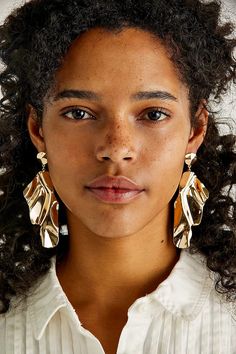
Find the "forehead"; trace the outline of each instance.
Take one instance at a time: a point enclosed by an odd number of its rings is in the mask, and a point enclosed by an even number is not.
[[[182,81],[178,72],[174,64],[171,60],[167,48],[158,38],[146,31],[135,28],[126,28],[118,32],[119,33],[100,28],[94,28],[80,35],[72,44],[61,66],[56,75],[57,86],[58,90],[63,89],[67,86],[88,85],[101,90],[111,89],[118,85],[126,91],[130,88],[139,88],[148,84],[150,88],[158,83],[159,88],[163,88],[176,91],[184,89],[186,94],[187,89]]]

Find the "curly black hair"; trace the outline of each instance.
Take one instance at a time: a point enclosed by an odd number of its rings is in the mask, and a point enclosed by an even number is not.
[[[22,193],[26,185],[30,182],[41,167],[36,158],[37,151],[30,140],[27,128],[27,121],[30,105],[34,107],[37,113],[39,126],[42,122],[43,112],[43,100],[54,84],[55,72],[60,66],[72,42],[83,32],[95,27],[101,27],[109,31],[119,31],[126,27],[135,27],[147,31],[163,42],[184,83],[188,86],[191,105],[191,122],[195,124],[194,117],[200,101],[205,100],[210,113],[208,130],[204,142],[198,152],[198,160],[193,169],[209,190],[210,196],[205,207],[203,219],[201,225],[193,229],[191,251],[203,254],[206,258],[208,268],[217,274],[216,291],[225,294],[228,300],[236,300],[236,248],[235,203],[232,192],[236,180],[235,139],[234,134],[220,135],[217,114],[210,110],[210,101],[221,100],[231,82],[236,82],[236,61],[233,55],[236,44],[236,40],[233,36],[233,25],[229,23],[222,24],[220,18],[221,4],[219,0],[204,3],[200,0],[57,0],[32,0],[14,11],[0,28],[0,57],[4,67],[0,75],[0,83],[3,95],[0,107],[0,276],[0,312],[4,313],[9,309],[12,297],[25,295],[33,284],[49,270],[51,256],[63,257],[67,251],[69,237],[60,237],[59,245],[53,249],[45,249],[41,246],[38,226],[32,226],[29,219],[28,207]],[[60,223],[66,222],[62,204],[60,215]]]

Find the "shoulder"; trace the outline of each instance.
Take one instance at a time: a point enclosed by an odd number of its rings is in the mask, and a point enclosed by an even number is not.
[[[27,326],[26,327],[27,319],[27,306],[26,299],[22,299],[17,301],[14,299],[11,304],[10,308],[7,312],[0,315],[0,347],[1,345],[0,352],[3,353],[12,353],[16,352],[16,342],[20,343],[22,342],[22,338],[26,336],[26,332]]]
[[[61,308],[66,306],[66,300],[63,292],[57,279],[55,269],[55,259],[52,260],[52,265],[48,272],[41,278],[38,281],[35,285],[24,298],[14,298],[8,311],[0,316],[0,343],[7,341],[7,343],[12,342],[12,338],[18,338],[20,342],[26,343],[28,337],[37,339],[40,335],[42,331],[49,321],[52,316]],[[5,352],[11,353],[15,351],[10,350]]]
[[[187,257],[189,258],[189,262],[194,265],[192,269],[194,270],[196,275],[195,279],[196,283],[196,290],[199,289],[199,294],[198,301],[195,306],[199,308],[198,314],[203,316],[210,321],[221,324],[222,327],[230,321],[232,325],[236,329],[236,301],[229,301],[224,294],[219,293],[216,289],[217,274],[211,271],[207,266],[205,257],[199,254],[192,254],[187,251]],[[191,277],[191,274],[188,275]],[[194,278],[193,273],[192,276]]]

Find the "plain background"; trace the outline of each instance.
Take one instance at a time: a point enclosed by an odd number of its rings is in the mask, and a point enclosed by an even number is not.
[[[235,84],[229,91],[224,100],[223,105],[221,103],[220,107],[219,116],[227,118],[228,117],[234,117],[234,131],[236,134],[236,89]],[[26,0],[0,0],[0,23],[2,23],[7,15],[10,13],[13,8],[23,4]],[[223,8],[222,17],[229,19],[236,24],[236,0],[222,0]],[[218,107],[215,108],[218,110]]]

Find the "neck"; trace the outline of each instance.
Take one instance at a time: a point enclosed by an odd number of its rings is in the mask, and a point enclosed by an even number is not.
[[[101,307],[115,304],[117,299],[119,299],[119,306],[128,306],[132,304],[134,300],[151,292],[168,276],[180,256],[172,241],[171,233],[168,229],[168,215],[160,215],[161,218],[165,217],[166,222],[160,224],[157,219],[148,224],[144,229],[133,235],[115,238],[109,238],[96,235],[89,230],[80,222],[68,213],[68,220],[70,239],[70,244],[69,251],[65,259],[59,264],[57,264],[57,272],[59,280],[67,296],[74,307],[78,307],[81,303],[96,304]]]

